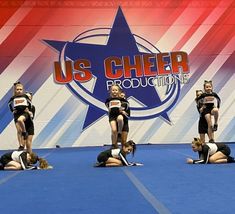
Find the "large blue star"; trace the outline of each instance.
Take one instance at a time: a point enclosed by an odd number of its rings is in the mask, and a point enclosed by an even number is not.
[[[90,44],[81,43],[77,42],[71,42],[48,40],[43,40],[48,44],[59,52],[61,52],[66,44],[66,48],[64,51],[64,55],[74,61],[78,59],[88,59],[91,63],[91,70],[93,75],[97,78],[93,92],[93,97],[105,103],[105,101],[108,95],[106,85],[107,78],[104,71],[104,59],[111,56],[118,56],[116,57],[128,56],[132,59],[134,55],[139,55],[146,54],[140,52],[137,46],[136,41],[133,35],[130,30],[123,13],[120,7],[119,7],[112,27],[109,36],[108,40],[106,45]],[[133,97],[141,103],[150,108],[161,104],[161,101],[154,87],[150,86],[145,86],[147,87],[130,88],[127,92],[128,97]],[[87,116],[84,123],[84,127],[88,126],[106,113],[102,110],[95,108],[95,106],[89,105],[88,109]],[[163,117],[167,118],[166,112],[162,114]],[[124,81],[124,76],[119,79]],[[135,78],[134,72],[132,78]]]

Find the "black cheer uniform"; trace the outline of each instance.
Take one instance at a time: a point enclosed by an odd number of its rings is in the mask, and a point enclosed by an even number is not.
[[[35,167],[33,166],[29,166],[29,164],[27,162],[27,154],[29,153],[22,151],[15,151],[7,153],[3,155],[2,155],[0,159],[0,162],[4,168],[9,162],[14,161],[15,161],[21,164],[23,170],[28,170],[35,169]]]
[[[102,152],[98,155],[97,160],[100,163],[104,163],[111,157],[121,160],[122,164],[125,166],[129,166],[132,164],[127,161],[126,156],[120,148],[116,148],[118,149],[112,149],[106,150]]]
[[[229,156],[231,152],[230,148],[226,145],[222,143],[208,143],[203,145],[202,146],[202,151],[198,151],[199,159],[200,160],[193,160],[193,163],[196,164],[205,164],[209,163],[209,157],[213,155],[214,154],[219,151],[221,152],[228,157],[230,157]]]
[[[26,131],[28,134],[29,135],[34,135],[34,124],[33,120],[35,115],[35,107],[33,104],[31,107],[32,117],[29,115],[30,116],[26,119],[25,123],[25,127]]]
[[[122,114],[120,112],[122,102],[125,102],[125,100],[126,99],[122,98],[114,97],[116,98],[110,97],[106,99],[105,104],[109,110],[109,121],[112,121],[117,119],[118,115]]]
[[[211,110],[215,107],[220,108],[221,99],[220,98],[215,92],[209,93],[205,93],[205,92],[202,94],[197,98],[196,99],[197,103],[201,102],[202,104],[203,102],[203,106],[206,106],[203,109],[202,115],[211,114]]]
[[[13,112],[14,117],[14,121],[17,122],[17,120],[22,114],[27,119],[29,118],[29,114],[25,112],[25,110],[27,107],[30,111],[31,109],[31,102],[27,95],[25,94],[21,94],[23,95],[16,95],[10,98],[9,102],[8,103],[9,109],[10,107],[11,112]]]
[[[121,110],[126,112],[127,114],[127,116],[121,113],[123,115],[124,121],[122,132],[123,131],[129,132],[129,123],[128,123],[130,115],[130,109],[129,102],[125,99],[123,98],[121,101]]]

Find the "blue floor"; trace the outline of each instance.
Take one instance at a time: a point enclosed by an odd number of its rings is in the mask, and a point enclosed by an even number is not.
[[[98,153],[108,147],[67,148],[35,150],[40,156],[46,156],[46,159],[54,166],[54,170],[12,171],[0,171],[0,193],[1,213],[45,214],[61,213],[78,214],[117,214],[121,213],[136,214],[140,213],[149,214],[155,213],[164,214],[227,214],[234,213],[235,207],[234,203],[235,199],[235,185],[233,184],[235,176],[235,164],[207,165],[189,165],[185,163],[185,159],[189,156],[196,157],[196,154],[192,152],[189,145],[140,145],[133,160],[130,156],[129,160],[145,163],[143,167],[93,168]],[[234,157],[235,146],[233,143],[230,147]]]

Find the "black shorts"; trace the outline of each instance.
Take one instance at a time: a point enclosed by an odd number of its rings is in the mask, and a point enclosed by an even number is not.
[[[211,114],[212,109],[214,108],[212,107],[207,107],[203,109],[202,116],[205,116],[207,114]]]
[[[8,153],[7,153],[3,155],[0,159],[0,163],[4,166],[7,165],[11,160],[12,162],[12,160],[11,156],[12,152]]]
[[[26,120],[25,123],[25,127],[26,131],[28,134],[29,135],[34,135],[34,124],[31,118],[30,118]]]
[[[129,132],[129,126],[128,119],[124,119],[124,122],[122,131]]]
[[[230,148],[226,145],[225,144],[222,148],[221,147],[219,151],[223,153],[224,155],[229,156],[231,152]]]
[[[109,158],[110,156],[106,153],[108,152],[102,152],[98,155],[97,160],[99,162],[106,162]]]
[[[20,114],[18,113],[14,114],[14,120],[16,124],[17,121],[20,116],[24,116],[26,120],[25,121],[29,119],[30,118],[28,113],[26,112],[24,112]]]
[[[200,116],[198,124],[198,133],[201,134],[207,134],[208,130],[208,125],[206,120],[204,116]]]

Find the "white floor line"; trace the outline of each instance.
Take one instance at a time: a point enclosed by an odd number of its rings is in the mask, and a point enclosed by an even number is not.
[[[171,213],[160,201],[156,199],[154,195],[150,192],[148,190],[131,172],[126,168],[124,166],[123,170],[126,175],[127,175],[130,180],[144,197],[153,207],[157,212],[157,213],[162,214],[171,214]]]

